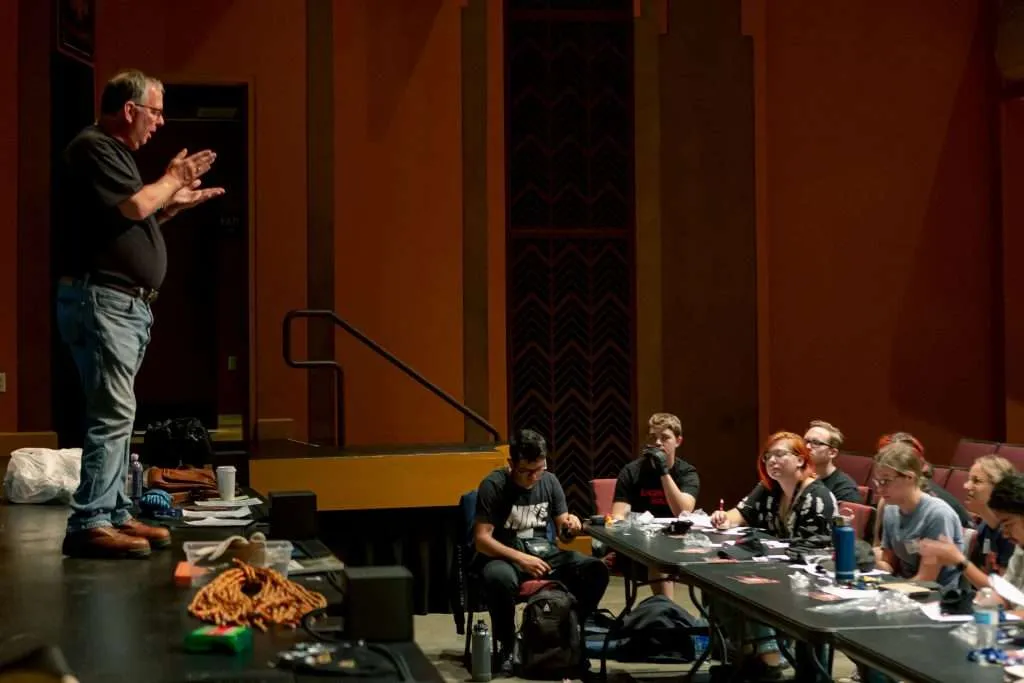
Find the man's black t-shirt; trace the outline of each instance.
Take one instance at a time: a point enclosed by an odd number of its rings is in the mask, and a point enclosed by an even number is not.
[[[484,478],[479,487],[475,517],[476,521],[494,525],[493,537],[506,546],[515,547],[517,538],[545,537],[549,522],[568,511],[564,492],[556,476],[546,471],[531,489],[524,489],[515,484],[507,469],[497,469]]]
[[[59,259],[57,275],[79,277],[89,274],[99,274],[122,281],[128,285],[159,289],[165,276],[167,264],[166,248],[160,228],[154,216],[141,221],[133,221],[123,216],[118,205],[139,191],[144,185],[131,152],[123,143],[105,133],[95,124],[82,130],[65,149],[63,167],[59,176],[58,232],[56,250]]]
[[[631,512],[641,513],[648,511],[656,518],[674,517],[666,497],[660,476],[650,465],[645,458],[639,458],[626,465],[621,471],[617,479],[613,501],[629,503]],[[700,485],[697,469],[677,456],[670,471],[670,476],[682,493],[687,493],[697,499]]]
[[[850,502],[860,504],[864,502],[856,483],[848,474],[837,468],[829,475],[819,480],[831,491],[838,502]]]

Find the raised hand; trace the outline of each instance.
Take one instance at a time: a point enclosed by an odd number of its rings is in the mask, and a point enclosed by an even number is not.
[[[198,189],[201,184],[201,180],[195,179],[189,185],[178,190],[172,197],[165,208],[166,212],[172,215],[182,210],[192,208],[210,199],[221,196],[225,193],[224,189],[219,187]]]
[[[166,175],[178,182],[183,188],[188,187],[208,171],[216,159],[216,154],[211,150],[204,150],[189,156],[187,149],[183,149],[171,160],[166,170]]]

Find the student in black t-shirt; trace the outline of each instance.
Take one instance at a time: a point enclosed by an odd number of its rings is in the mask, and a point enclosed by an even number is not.
[[[843,435],[834,425],[821,420],[813,420],[804,436],[804,440],[810,451],[818,479],[828,488],[839,503],[844,501],[860,504],[864,502],[855,482],[849,475],[837,468],[834,462],[843,443]]]
[[[159,81],[135,70],[117,74],[103,88],[100,120],[82,130],[67,146],[59,171],[55,247],[57,259],[57,326],[78,370],[86,400],[86,432],[83,445],[80,484],[74,496],[63,546],[64,555],[84,557],[127,557],[148,555],[151,548],[165,548],[171,543],[167,528],[147,526],[131,518],[132,503],[125,494],[131,436],[135,415],[134,381],[150,338],[153,316],[151,305],[166,273],[166,250],[159,225],[180,212],[224,193],[221,188],[199,189],[200,178],[213,164],[216,155],[208,149],[189,156],[185,149],[170,161],[165,173],[152,184],[144,184],[132,155],[163,125],[163,86]]]
[[[649,417],[647,447],[642,456],[626,465],[617,478],[611,514],[615,519],[624,519],[632,512],[638,513],[649,512],[656,518],[678,517],[680,513],[694,511],[700,485],[697,469],[675,454],[682,443],[681,422],[677,416],[667,413],[657,413]],[[672,583],[663,581],[649,584],[653,593],[672,596]],[[643,567],[623,567],[636,580],[643,581]],[[659,573],[647,570],[646,578],[650,580],[665,577]]]
[[[609,577],[606,565],[598,559],[572,551],[560,550],[549,537],[549,527],[560,534],[576,535],[582,528],[579,518],[568,512],[564,492],[556,476],[547,471],[547,448],[544,438],[532,430],[519,430],[511,440],[508,467],[494,470],[479,485],[474,530],[475,546],[478,553],[476,560],[489,610],[494,637],[498,644],[503,669],[510,672],[515,630],[514,620],[515,604],[520,585],[524,580],[548,578],[562,582],[576,598],[581,624],[598,605],[606,589]]]

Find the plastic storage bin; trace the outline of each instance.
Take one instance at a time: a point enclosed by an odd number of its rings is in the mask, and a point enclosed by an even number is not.
[[[195,568],[192,572],[192,585],[202,585],[221,572],[234,566],[233,559],[238,558],[253,566],[271,568],[287,578],[293,551],[293,544],[289,541],[269,540],[263,541],[255,540],[243,545],[239,543],[232,546],[219,557],[211,561],[207,555],[223,543],[219,542],[204,542],[190,541],[183,544],[186,560],[190,568]]]

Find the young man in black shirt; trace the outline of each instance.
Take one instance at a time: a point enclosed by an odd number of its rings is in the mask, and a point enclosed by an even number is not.
[[[189,156],[184,150],[171,160],[164,174],[152,184],[144,184],[132,155],[163,125],[163,86],[159,81],[135,70],[117,74],[103,88],[99,121],[83,129],[67,146],[60,170],[56,249],[58,259],[57,318],[58,329],[77,366],[86,400],[86,431],[83,447],[80,484],[74,496],[63,549],[65,555],[84,557],[142,557],[171,543],[168,529],[148,526],[133,519],[125,488],[135,411],[134,380],[141,365],[153,322],[152,305],[166,272],[166,249],[159,224],[180,212],[224,193],[221,188],[199,189],[200,181],[216,158],[208,149]]]
[[[804,440],[811,452],[811,458],[816,470],[818,479],[831,491],[837,502],[850,502],[860,504],[864,502],[855,482],[849,475],[837,468],[834,462],[843,443],[843,435],[833,424],[820,420],[813,420],[804,436]]]
[[[656,518],[678,517],[682,512],[690,512],[695,509],[700,483],[696,468],[676,455],[678,447],[683,443],[681,421],[677,416],[667,413],[656,413],[649,418],[647,445],[643,456],[627,464],[619,474],[614,493],[612,515],[614,519],[625,519],[630,512],[642,513],[649,512]],[[673,596],[672,584],[668,582],[651,583],[652,593]],[[636,572],[643,567],[627,568],[636,580],[643,580],[643,576],[636,576]],[[647,578],[651,580],[665,577],[655,572],[647,572]]]
[[[499,647],[503,671],[510,671],[515,632],[514,617],[516,600],[521,582],[530,579],[550,579],[562,582],[576,598],[581,624],[599,604],[609,581],[607,566],[598,559],[572,551],[559,550],[554,542],[549,540],[549,525],[558,534],[576,535],[582,528],[579,518],[568,512],[564,492],[556,476],[547,471],[547,452],[545,440],[533,430],[518,430],[511,441],[508,466],[491,472],[479,485],[474,530],[475,546],[478,553],[476,560],[491,617],[492,630]]]

